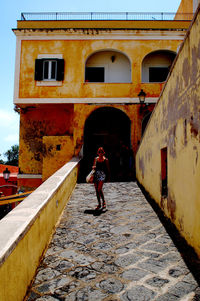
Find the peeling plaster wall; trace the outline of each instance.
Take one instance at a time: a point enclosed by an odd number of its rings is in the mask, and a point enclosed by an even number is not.
[[[88,27],[94,25],[95,29],[84,29],[83,23],[75,22],[72,29],[68,23],[37,21],[28,23],[18,22],[18,28],[15,32],[17,37],[17,47],[14,103],[21,108],[19,165],[21,172],[25,175],[42,175],[44,180],[63,164],[73,155],[78,155],[83,145],[85,121],[94,110],[100,107],[95,101],[89,105],[85,99],[101,98],[105,100],[105,106],[110,106],[109,99],[116,99],[116,102],[123,103],[124,98],[132,98],[138,100],[138,94],[142,88],[150,98],[157,98],[162,90],[164,83],[141,83],[142,63],[145,56],[153,51],[160,50],[176,51],[184,36],[188,23],[174,22],[162,22],[158,24],[153,22],[142,22],[142,27],[122,27],[129,24],[123,22],[118,29],[113,31],[113,25],[102,30],[96,22],[86,22]],[[90,56],[100,51],[112,51],[118,55],[122,53],[130,60],[130,81],[125,83],[85,83],[85,64]],[[34,80],[35,60],[40,57],[47,57],[57,57],[64,59],[64,81],[55,82],[39,82]],[[139,104],[113,104],[112,106],[125,112],[131,121],[131,145],[135,155],[141,136],[141,125],[146,112],[141,112]],[[27,187],[27,182],[31,180],[21,176],[20,185]],[[62,145],[62,151],[55,150],[58,144]],[[151,112],[155,104],[151,104],[148,108]],[[56,29],[62,23],[66,26]],[[118,63],[116,59],[112,64]],[[24,25],[26,29],[21,30]],[[144,30],[140,29],[145,25]],[[86,102],[81,105],[81,101]],[[53,105],[54,101],[58,103]]]
[[[43,142],[43,146],[46,150],[45,154],[46,154],[43,158],[42,178],[43,182],[45,180],[65,164],[72,159],[74,151],[73,141],[73,137],[67,136],[44,136],[42,142]]]
[[[19,166],[22,173],[31,174],[41,174],[42,170],[43,158],[47,157],[49,154],[48,150],[43,143],[43,136],[73,136],[73,105],[69,105],[43,106],[38,107],[34,106],[21,111],[20,122],[20,137],[19,160]]]
[[[84,141],[84,130],[85,122],[89,115],[97,109],[103,107],[103,106],[93,105],[88,105],[76,104],[74,110],[74,130],[75,152],[76,157],[80,151]],[[144,112],[141,113],[138,105],[111,105],[109,106],[105,106],[106,107],[112,107],[120,110],[124,112],[129,118],[131,122],[131,137],[130,137],[132,148],[135,155],[138,145],[138,144],[141,138],[141,129],[143,116]],[[148,112],[152,112],[153,108],[154,108],[154,104],[148,106]]]
[[[66,40],[23,40],[21,46],[20,82],[19,83],[19,98],[60,98],[62,103],[62,98],[72,97],[74,98],[91,97],[136,97],[140,90],[142,62],[145,56],[152,51],[163,49],[176,51],[182,40],[170,40],[170,37],[163,40],[137,40],[133,41],[129,40]],[[105,49],[111,49],[122,52],[130,58],[131,62],[131,71],[132,83],[85,83],[85,63],[88,57],[95,52]],[[61,86],[38,86],[34,80],[35,60],[41,54],[54,54],[62,54],[65,62],[64,79]],[[159,95],[162,88],[162,85],[152,83],[144,87],[148,97],[155,97]],[[159,36],[166,35],[162,32],[158,31]]]
[[[78,156],[84,141],[84,132],[85,122],[91,113],[97,109],[102,107],[102,105],[74,104],[68,105],[46,105],[30,108],[21,113],[20,128],[20,140],[19,165],[21,172],[25,174],[42,174],[42,179],[45,180],[70,159],[74,155]],[[128,116],[131,121],[131,136],[130,138],[133,151],[135,155],[141,136],[141,129],[143,117],[154,109],[154,104],[149,105],[145,111],[141,111],[139,106],[136,104],[134,105],[105,105],[105,107],[113,107],[122,111]],[[20,186],[26,186],[24,180],[20,180]]]
[[[136,156],[136,172],[138,180],[161,207],[166,215],[173,221],[181,233],[200,256],[200,243],[199,239],[200,227],[200,187],[199,183],[200,177],[200,33],[199,29],[200,25],[200,14],[198,8],[198,13],[177,58],[171,74],[154,111]],[[168,193],[167,197],[161,196],[161,149],[167,147]]]

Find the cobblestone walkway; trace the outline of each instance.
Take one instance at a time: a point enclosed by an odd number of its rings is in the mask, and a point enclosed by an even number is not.
[[[47,300],[51,301],[62,300],[79,300],[83,301],[90,300],[110,300],[114,301],[121,300],[145,301],[152,300],[160,301],[193,300],[200,300],[199,288],[195,279],[183,260],[183,254],[180,254],[154,211],[135,182],[128,183],[108,183],[103,187],[108,205],[108,210],[95,215],[93,209],[96,205],[96,199],[93,185],[87,184],[78,184],[65,210],[60,223],[42,262],[32,285],[27,295],[27,301],[36,300],[40,301]],[[199,269],[199,260],[193,264]]]

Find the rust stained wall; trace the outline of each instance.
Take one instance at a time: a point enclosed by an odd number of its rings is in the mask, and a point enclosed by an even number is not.
[[[200,256],[200,244],[199,240],[200,224],[200,188],[199,184],[200,174],[200,34],[199,30],[200,22],[200,15],[199,11],[188,36],[182,48],[170,77],[166,85],[162,95],[155,109],[148,127],[146,131],[136,157],[136,169],[137,177],[139,181],[162,208],[165,213],[175,224],[181,233]],[[168,197],[161,197],[161,149],[167,147],[168,163]]]
[[[171,40],[170,34],[159,30],[155,33],[166,38],[162,40],[158,39],[142,40],[144,32],[138,29],[136,33],[138,40],[125,40],[121,39],[121,33],[113,39],[102,38],[97,39],[101,34],[98,29],[87,31],[87,37],[90,34],[90,39],[84,39],[86,31],[78,30],[76,34],[81,34],[83,38],[68,40],[62,39],[64,34],[57,31],[44,29],[36,34],[40,35],[40,39],[26,39],[24,35],[21,44],[19,89],[19,98],[25,102],[21,104],[20,141],[19,166],[22,172],[26,174],[43,174],[43,180],[50,174],[48,159],[53,165],[48,149],[55,149],[53,137],[60,137],[61,141],[65,141],[63,137],[69,137],[73,147],[74,154],[78,155],[83,144],[84,136],[84,127],[86,119],[99,105],[75,104],[62,104],[62,99],[73,98],[81,99],[99,97],[105,98],[136,97],[142,87],[147,94],[147,97],[158,97],[163,87],[163,83],[141,83],[141,72],[142,62],[145,56],[151,52],[158,49],[176,51],[181,42],[179,39],[175,40]],[[111,49],[122,52],[129,57],[131,63],[132,75],[132,83],[84,83],[85,63],[88,57],[96,51],[102,50]],[[59,86],[40,86],[34,81],[35,59],[41,54],[51,54],[62,54],[65,64],[64,79]],[[139,105],[112,105],[126,113],[131,121],[131,142],[134,153],[136,152],[141,136],[141,123],[143,116],[139,110]],[[63,150],[62,155],[60,152],[61,159],[54,156],[54,165],[53,170],[58,169],[65,159],[65,155],[71,157],[72,149],[63,145]],[[39,106],[34,104],[34,100],[44,101],[42,99],[48,99],[47,103]],[[30,105],[26,104],[26,99],[33,99]],[[60,104],[50,104],[55,98]],[[34,30],[27,34],[35,36]],[[49,39],[43,40],[43,36],[48,38]],[[74,28],[73,34],[76,32]],[[122,33],[126,33],[125,29]]]
[[[25,191],[32,191],[34,190],[42,184],[42,179],[25,179],[27,178],[23,179],[19,178],[17,181],[17,183],[18,187],[19,187]]]
[[[19,97],[24,98],[61,98],[71,97],[75,98],[84,97],[136,97],[141,88],[141,71],[142,61],[147,54],[155,50],[163,49],[176,51],[181,42],[180,40],[170,40],[170,36],[169,39],[163,40],[137,40],[135,41],[125,40],[69,40],[65,41],[61,40],[57,40],[43,41],[45,40],[22,41],[21,50],[21,63],[20,72]],[[112,49],[121,51],[127,55],[131,61],[132,75],[132,83],[121,84],[105,83],[84,83],[85,63],[88,58],[93,52],[105,49]],[[61,86],[54,87],[46,86],[37,86],[34,77],[35,60],[39,54],[45,54],[50,54],[62,54],[65,61],[65,71],[64,80]],[[143,86],[149,97],[154,97],[159,95],[163,85],[150,83]],[[163,35],[162,31],[157,34]]]
[[[20,140],[20,156],[19,165],[22,173],[33,174],[42,174],[43,181],[46,179],[65,163],[72,158],[73,155],[78,155],[84,142],[84,128],[86,119],[97,109],[102,107],[102,105],[74,104],[76,105],[61,105],[49,106],[45,105],[37,107],[30,108],[21,113]],[[135,154],[141,137],[141,127],[144,114],[153,110],[154,105],[149,105],[147,111],[141,110],[139,105],[135,104],[136,105],[110,105],[105,107],[111,106],[124,112],[129,118],[131,122],[131,144]]]
[[[43,158],[42,173],[42,180],[44,181],[55,172],[65,164],[72,159],[74,153],[73,138],[74,137],[68,136],[44,136],[43,139],[43,146],[46,150],[46,154]]]
[[[20,123],[20,138],[19,161],[19,166],[22,173],[35,174],[42,174],[42,165],[43,157],[47,156],[48,151],[42,141],[44,136],[73,136],[73,105],[60,105],[52,106],[42,106],[38,107],[34,106],[23,110],[21,110]]]
[[[77,156],[80,151],[84,141],[84,131],[85,121],[94,110],[102,107],[102,105],[74,104],[76,105],[45,105],[37,107],[32,107],[22,110],[20,124],[20,142],[19,165],[21,172],[27,174],[42,174],[44,180],[56,170],[64,164],[67,160],[71,158],[73,154]],[[149,105],[147,112],[140,109],[140,105],[134,104],[136,105],[108,105],[123,111],[129,118],[131,122],[131,143],[134,154],[136,153],[141,136],[141,127],[144,114],[153,110],[154,104]],[[62,151],[56,151],[56,145],[60,144],[62,142]],[[70,139],[70,148],[68,142],[63,138]],[[56,152],[58,157],[55,157]],[[55,135],[57,138],[53,139]],[[52,169],[49,167],[53,165]]]
[[[78,155],[80,151],[84,141],[84,130],[85,122],[89,115],[97,109],[104,107],[101,105],[91,105],[75,104],[74,109],[74,145],[75,155]],[[141,112],[140,111],[140,106],[136,104],[134,105],[109,105],[105,107],[112,107],[120,110],[126,114],[129,118],[131,122],[131,143],[134,154],[135,154],[138,147],[138,143],[140,142],[141,136],[141,132],[142,120],[144,116],[143,114],[148,112]],[[154,107],[154,104],[151,105],[150,104],[147,111],[151,113]]]

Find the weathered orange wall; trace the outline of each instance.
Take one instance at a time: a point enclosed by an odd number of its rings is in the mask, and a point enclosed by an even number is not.
[[[19,160],[19,166],[22,173],[33,174],[42,174],[42,165],[43,157],[47,156],[48,151],[43,144],[42,140],[44,136],[73,136],[73,105],[58,105],[54,106],[48,105],[49,106],[30,107],[24,110],[21,110],[20,123],[20,137]]]
[[[146,55],[155,50],[169,50],[176,51],[181,42],[180,40],[170,40],[170,36],[169,39],[163,40],[138,40],[134,41],[128,40],[70,40],[66,41],[60,40],[54,40],[46,41],[42,40],[30,41],[22,41],[21,50],[21,65],[20,72],[19,95],[20,98],[59,98],[62,104],[62,98],[105,97],[137,97],[141,87],[144,89],[148,97],[154,97],[159,95],[162,88],[162,84],[149,83],[141,86],[141,75],[142,61]],[[104,49],[112,49],[125,53],[129,58],[131,62],[132,74],[132,83],[84,83],[85,65],[86,60],[92,53]],[[44,54],[42,53],[53,54],[63,54],[63,58],[65,61],[65,75],[64,80],[61,86],[52,87],[50,86],[37,86],[34,78],[35,60],[39,54]],[[158,34],[164,35],[164,33],[159,32]]]
[[[125,98],[138,98],[138,94],[142,88],[149,97],[158,97],[163,87],[164,83],[141,83],[141,76],[142,62],[146,55],[155,50],[170,50],[176,52],[182,41],[185,32],[184,29],[188,27],[188,22],[175,22],[171,21],[159,22],[143,21],[141,30],[138,22],[94,22],[85,21],[81,22],[49,22],[41,21],[33,22],[23,21],[18,23],[18,30],[15,34],[20,37],[20,50],[19,87],[15,87],[17,95],[15,103],[21,107],[19,164],[22,174],[43,174],[44,180],[74,154],[78,155],[83,144],[85,120],[96,109],[101,107],[97,104],[88,105],[79,103],[85,99],[101,98],[105,100],[105,106],[112,106],[121,110],[127,114],[131,121],[131,142],[134,154],[136,152],[141,136],[141,125],[145,112],[140,110],[139,104],[128,105],[124,104],[107,104],[110,98],[118,100]],[[108,49],[124,53],[130,59],[132,79],[130,83],[84,83],[85,69],[85,64],[89,56],[94,52]],[[34,80],[35,60],[42,54],[58,54],[62,55],[65,63],[64,80],[56,86],[51,86],[51,83],[43,82],[42,86]],[[134,40],[128,38],[127,28],[134,30]],[[55,151],[57,140],[62,144],[62,152]],[[100,23],[108,26],[108,29],[99,29]],[[119,30],[112,32],[112,39],[107,36],[114,28]],[[74,104],[66,103],[71,97]],[[148,110],[152,111],[154,105],[150,105]],[[86,29],[86,23],[91,29]],[[177,28],[177,37],[174,36]],[[58,104],[53,104],[55,99]],[[37,105],[36,101],[43,104]],[[134,23],[136,27],[131,27]],[[157,29],[152,32],[152,28]],[[159,36],[164,37],[159,40]],[[59,29],[62,23],[63,27]],[[27,28],[36,28],[32,30]],[[25,39],[28,34],[29,38]]]
[[[100,106],[89,106],[86,104],[62,104],[62,98],[66,98],[71,97],[76,98],[89,97],[87,98],[100,97],[136,97],[142,87],[147,94],[147,97],[158,97],[163,87],[163,83],[145,83],[141,84],[141,68],[143,58],[150,52],[156,49],[168,49],[176,51],[180,41],[159,40],[145,41],[114,41],[107,40],[99,41],[90,40],[84,41],[58,41],[22,41],[20,77],[19,96],[22,98],[30,98],[34,99],[51,98],[53,99],[59,97],[61,104],[31,105],[27,108],[21,109],[20,142],[20,147],[19,164],[21,172],[29,174],[43,174],[43,179],[46,179],[49,175],[67,161],[55,159],[51,173],[48,166],[52,166],[52,157],[50,157],[47,148],[42,140],[44,136],[70,136],[73,141],[71,145],[73,148],[65,147],[61,158],[71,159],[73,153],[77,156],[83,143],[84,128],[85,122],[90,113]],[[132,83],[121,84],[103,83],[84,83],[85,62],[90,54],[97,50],[106,48],[120,50],[130,57],[132,68]],[[54,87],[44,86],[37,86],[34,79],[35,60],[38,54],[45,53],[62,53],[65,61],[65,77],[61,86]],[[113,105],[114,107],[119,108],[127,114],[132,122],[131,131],[131,140],[133,150],[135,154],[141,135],[141,121],[143,117],[138,115],[139,105]]]
[[[43,156],[42,181],[43,180],[44,181],[45,180],[70,160],[73,156],[74,152],[73,137],[71,136],[43,136],[43,145],[46,151],[45,156]]]
[[[127,105],[123,104],[125,105],[110,105],[105,107],[112,107],[120,110],[124,112],[129,118],[131,122],[131,142],[132,148],[134,153],[136,153],[137,148],[141,138],[141,132],[142,120],[144,116],[148,112],[152,112],[153,108],[154,108],[154,104],[148,106],[147,111],[143,110],[140,110],[140,106],[136,104],[134,105]],[[97,109],[102,107],[103,106],[93,105],[88,105],[76,104],[74,108],[74,137],[75,145],[74,143],[75,151],[75,155],[78,155],[83,144],[84,140],[84,130],[85,122],[89,115]]]
[[[8,165],[0,164],[0,173],[4,173],[3,172],[7,167],[11,173],[16,173],[17,174],[19,170],[18,166],[14,166]]]
[[[27,174],[42,174],[44,180],[69,160],[71,159],[73,155],[78,155],[84,142],[84,130],[85,122],[91,113],[102,106],[98,105],[78,104],[74,105],[69,105],[66,110],[66,105],[56,105],[45,110],[46,106],[42,106],[34,108],[30,108],[26,113],[21,114],[20,141],[20,149],[19,164],[21,172]],[[131,121],[131,142],[134,154],[135,153],[141,138],[141,130],[142,120],[145,114],[153,110],[154,104],[148,106],[147,111],[141,110],[139,105],[135,104],[136,105],[109,105],[115,108],[121,110],[128,116]],[[60,151],[56,150],[56,146],[60,144],[62,149]],[[20,179],[20,185],[25,185],[24,180]],[[70,130],[73,124],[73,132]]]
[[[199,29],[200,19],[200,6],[198,13],[182,47],[170,76],[159,101],[153,113],[136,157],[136,171],[138,180],[161,207],[166,215],[173,221],[180,232],[186,239],[190,245],[194,247],[200,257],[200,243],[199,239],[200,227],[200,187],[199,183],[200,177],[200,114],[200,33]],[[168,195],[161,195],[161,189],[162,179],[161,174],[161,149],[167,147]]]
[[[34,179],[35,178],[18,178],[17,183],[19,188],[23,189],[25,191],[33,190],[40,186],[42,183],[42,179],[38,178]]]

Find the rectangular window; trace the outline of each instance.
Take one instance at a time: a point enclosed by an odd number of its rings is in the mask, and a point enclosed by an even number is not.
[[[85,82],[104,82],[104,67],[86,67],[85,72]]]
[[[166,147],[162,149],[161,150],[161,182],[162,180],[161,185],[162,185],[161,190],[162,197],[167,197],[168,195],[168,171],[167,154],[167,147]]]
[[[149,67],[149,82],[164,82],[166,79],[168,75],[169,71],[168,67]]]
[[[57,61],[50,61],[51,65],[51,69],[50,74],[51,79],[56,79],[56,75],[57,71],[56,73],[57,69]]]
[[[43,59],[36,59],[35,64],[35,80],[38,81],[62,81],[64,78],[64,60],[62,59],[50,59],[47,58]]]
[[[44,61],[43,64],[43,79],[48,79],[49,75],[49,61]]]
[[[44,60],[43,63],[43,79],[46,80],[56,80],[56,73],[57,65],[57,61],[53,60]]]

